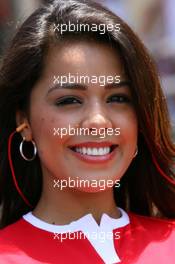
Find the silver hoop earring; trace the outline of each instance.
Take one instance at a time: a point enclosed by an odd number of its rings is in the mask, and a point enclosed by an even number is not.
[[[35,160],[33,159],[36,157],[37,151],[36,145],[34,141],[32,139],[31,142],[33,144],[34,150],[32,158],[28,158],[24,155],[23,150],[23,146],[25,139],[25,137],[24,136],[22,142],[21,142],[19,147],[20,153],[24,160],[29,161]]]
[[[138,153],[138,146],[136,146],[136,150],[133,157],[134,159],[137,155]]]

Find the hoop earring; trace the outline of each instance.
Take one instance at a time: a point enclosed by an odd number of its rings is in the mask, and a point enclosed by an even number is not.
[[[32,143],[34,148],[33,157],[32,158],[28,158],[24,155],[23,150],[23,146],[25,139],[25,137],[23,137],[22,143],[21,141],[19,148],[20,152],[20,153],[24,160],[29,161],[31,161],[35,159],[37,152],[37,150],[35,142],[32,140],[31,139],[31,143]]]
[[[138,152],[138,146],[136,146],[136,150],[134,155],[133,158],[133,159],[137,156]]]

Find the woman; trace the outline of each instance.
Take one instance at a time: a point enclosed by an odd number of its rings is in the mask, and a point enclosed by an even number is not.
[[[170,126],[166,104],[154,65],[142,43],[129,27],[118,17],[103,7],[88,0],[60,0],[39,8],[26,20],[17,33],[4,59],[1,70],[0,87],[0,121],[1,135],[0,148],[2,154],[0,158],[1,174],[0,194],[2,210],[0,238],[0,263],[150,263],[174,263],[175,257],[173,246],[175,239],[175,225],[173,220],[175,216],[175,179],[173,171],[175,151],[170,135]]]

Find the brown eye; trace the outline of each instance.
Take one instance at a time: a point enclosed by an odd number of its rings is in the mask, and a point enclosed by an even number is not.
[[[123,103],[130,103],[131,101],[131,100],[127,95],[123,95],[118,94],[111,96],[110,96],[107,101],[107,103],[112,103],[110,102],[114,103],[112,102]]]
[[[81,101],[75,97],[65,97],[67,98],[59,99],[56,103],[56,105],[59,106],[63,106],[66,105],[64,106],[68,105],[77,104],[77,103],[81,104]]]

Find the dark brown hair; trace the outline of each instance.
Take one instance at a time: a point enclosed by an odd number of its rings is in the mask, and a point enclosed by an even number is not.
[[[122,21],[119,17],[100,5],[88,0],[56,0],[50,4],[44,5],[35,11],[23,24],[15,36],[4,58],[0,73],[0,194],[0,201],[2,208],[2,215],[0,223],[1,228],[10,224],[16,221],[24,214],[31,210],[29,206],[25,204],[14,185],[9,165],[7,148],[9,135],[16,129],[16,122],[15,115],[17,110],[25,111],[29,116],[30,95],[32,88],[41,75],[45,56],[51,44],[56,45],[62,41],[79,40],[83,38],[86,42],[90,38],[96,41],[101,41],[115,46],[121,57],[128,77],[139,124],[138,147],[139,151],[137,156],[133,161],[124,175],[121,181],[121,187],[114,193],[117,205],[128,211],[149,216],[154,215],[155,209],[160,217],[175,218],[175,187],[168,179],[173,180],[175,177],[172,169],[174,165],[175,149],[171,137],[171,130],[166,103],[154,64],[144,46],[127,24]],[[19,149],[19,145],[22,139],[19,133],[14,135],[11,150],[11,154],[18,183],[24,194],[33,206],[35,207],[40,197],[42,190],[42,176],[40,162],[38,155],[34,161],[28,163],[20,157]],[[103,35],[98,32],[66,32],[62,35],[56,30],[54,30],[54,25],[64,23],[68,24],[70,20],[70,23],[98,24],[113,25],[120,24],[120,32],[112,31],[108,31]],[[162,175],[166,173],[168,180]]]

